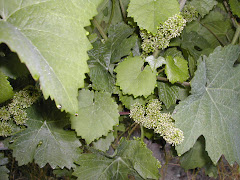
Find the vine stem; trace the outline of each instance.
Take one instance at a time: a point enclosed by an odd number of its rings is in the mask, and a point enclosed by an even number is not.
[[[126,12],[124,6],[122,2],[122,0],[119,0],[119,2],[122,14],[124,20],[126,20],[127,14],[126,16]]]
[[[140,125],[141,131],[141,141],[144,142],[144,130],[142,125]]]
[[[158,76],[157,79],[158,80],[166,82],[170,82],[169,81],[167,78]],[[190,86],[190,83],[189,82],[185,82],[181,83],[182,82],[175,82],[177,83],[184,86]]]
[[[237,41],[240,35],[240,24],[237,23],[237,28],[234,35],[233,39],[231,43],[232,44],[234,45]]]
[[[180,11],[182,11],[183,7],[184,7],[187,0],[181,0],[179,4],[180,4]]]
[[[103,37],[106,42],[108,38],[103,29],[99,24],[95,18],[92,20],[92,21],[94,25],[95,25],[102,37],[102,39]]]

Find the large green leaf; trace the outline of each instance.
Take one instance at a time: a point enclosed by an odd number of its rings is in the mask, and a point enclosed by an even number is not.
[[[128,179],[128,175],[132,175],[137,179],[159,179],[158,167],[159,169],[159,162],[152,156],[152,152],[144,145],[139,141],[133,140],[135,141],[127,141],[123,139],[120,144],[116,151],[116,154],[112,157],[107,156],[103,154],[98,153],[92,154],[82,154],[76,162],[81,165],[75,169],[73,175],[77,176],[79,180],[81,179],[92,180],[98,179],[99,180],[109,180],[111,179],[124,180]]]
[[[232,165],[235,161],[240,163],[240,123],[239,119],[240,115],[240,103],[239,94],[240,86],[239,82],[240,72],[240,66],[233,67],[233,65],[240,53],[240,47],[238,46],[229,45],[223,48],[218,46],[209,57],[204,56],[200,61],[196,72],[191,84],[192,88],[190,96],[179,104],[175,109],[176,113],[173,117],[176,123],[176,126],[182,130],[185,138],[182,144],[177,147],[178,154],[182,154],[187,151],[192,147],[199,136],[204,135],[206,142],[206,150],[215,165],[223,153],[226,158]]]
[[[190,3],[191,5],[195,7],[198,13],[203,17],[207,14],[208,14],[210,10],[212,10],[215,5],[217,5],[217,1],[215,0],[200,0],[202,1],[196,0],[192,0]]]
[[[179,4],[177,0],[131,0],[129,5],[128,12],[128,16],[134,17],[135,23],[136,21],[139,27],[151,32],[154,34],[157,32],[157,27],[162,23],[168,19],[170,17],[178,13],[179,11]]]
[[[34,106],[29,109],[28,112],[27,129],[22,132],[17,134],[15,138],[14,143],[10,145],[10,148],[13,149],[13,155],[16,159],[20,166],[28,163],[33,161],[41,167],[45,166],[48,162],[52,168],[56,168],[58,166],[61,168],[65,167],[70,168],[75,166],[73,162],[79,155],[80,151],[79,147],[81,144],[77,138],[74,132],[70,131],[63,130],[64,127],[69,123],[65,113],[62,113],[55,107],[44,104],[43,107]]]
[[[5,74],[3,74],[0,70],[0,103],[2,103],[9,99],[13,96],[14,92],[13,94],[13,89],[6,77]]]
[[[114,137],[113,132],[109,132],[107,136],[102,137],[95,142],[92,143],[94,148],[105,152],[106,151],[108,150],[111,144],[114,140]]]
[[[136,57],[130,57],[126,59],[118,65],[115,71],[117,74],[117,80],[116,85],[120,86],[121,91],[122,90],[123,94],[127,94],[131,95],[131,94],[136,98],[137,96],[141,96],[148,97],[154,90],[156,82],[156,73],[151,70],[150,66],[146,66],[143,71],[142,68],[144,64],[144,60],[139,56],[134,56]]]
[[[78,116],[72,115],[71,118],[71,127],[76,130],[77,134],[78,135],[85,139],[88,144],[104,135],[106,136],[110,130],[112,130],[114,125],[117,125],[119,121],[118,118],[119,118],[118,107],[111,97],[111,94],[106,92],[95,92],[87,90],[82,90],[80,91],[79,92],[79,105]]]
[[[113,71],[114,63],[120,61],[122,57],[126,56],[130,54],[131,50],[135,44],[137,39],[137,36],[132,35],[134,30],[124,23],[120,23],[110,27],[108,39],[105,43],[97,42],[93,44],[93,49],[88,52],[90,58],[88,62],[90,70],[89,74],[93,85],[92,85],[95,90],[99,90],[106,91],[112,93],[114,86],[115,82],[115,78],[113,75]]]
[[[240,2],[237,0],[229,0],[229,3],[233,14],[238,15],[236,16],[240,17]]]
[[[26,64],[34,79],[40,81],[41,88],[46,99],[50,96],[56,103],[61,105],[62,109],[74,114],[77,111],[78,107],[77,97],[79,88],[84,86],[84,82],[85,74],[88,70],[87,61],[88,58],[87,51],[92,47],[87,38],[84,27],[90,24],[89,19],[97,14],[96,8],[102,0],[91,0],[87,1],[83,0],[30,0],[26,1],[18,0],[11,1],[7,0],[0,0],[0,14],[2,18],[0,21],[0,42],[6,43],[12,51],[17,52],[20,60]]]

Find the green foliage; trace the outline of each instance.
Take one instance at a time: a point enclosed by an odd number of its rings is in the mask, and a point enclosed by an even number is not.
[[[9,178],[8,174],[9,172],[9,171],[6,167],[5,165],[8,163],[8,158],[5,158],[3,153],[0,153],[0,179],[3,180],[8,180]]]
[[[45,98],[46,100],[49,96],[55,100],[56,104],[61,104],[62,109],[73,114],[78,110],[77,94],[78,88],[83,87],[85,77],[84,73],[88,72],[87,61],[88,57],[86,51],[90,49],[91,45],[87,39],[84,27],[90,24],[89,19],[96,15],[97,13],[96,9],[101,0],[93,0],[85,2],[73,0],[69,1],[64,0],[58,1],[45,1],[43,2],[38,0],[26,1],[23,2],[18,0],[13,2],[8,0],[2,0],[0,8],[0,13],[2,18],[0,21],[0,42],[4,42],[9,46],[11,50],[17,52],[20,60],[26,64],[30,72],[35,80],[39,80]]]
[[[14,92],[13,94],[13,89],[8,80],[7,81],[7,77],[0,71],[0,103],[2,103],[9,99],[13,96]]]
[[[239,18],[240,16],[240,2],[237,0],[229,0],[229,3],[233,14],[238,16]]]
[[[158,168],[160,167],[160,163],[152,156],[152,152],[147,148],[143,146],[141,142],[136,140],[129,141],[122,139],[119,146],[116,150],[115,154],[111,157],[105,154],[99,153],[86,154],[82,154],[76,162],[79,165],[75,170],[73,174],[75,176],[79,179],[98,179],[105,180],[114,179],[123,180],[128,179],[129,175],[133,176],[137,179],[158,179],[159,177]],[[92,170],[94,167],[94,171]]]
[[[179,11],[179,5],[177,0],[131,0],[129,5],[128,12],[128,16],[130,16],[134,18],[135,22],[137,22],[138,26],[143,29],[145,29],[149,32],[156,34],[157,32],[158,26],[165,21],[170,17],[178,13]]]
[[[45,104],[42,106],[33,106],[27,110],[28,118],[27,125],[27,129],[17,134],[14,138],[13,144],[10,145],[10,148],[13,149],[13,155],[16,159],[20,166],[34,161],[36,163],[41,167],[43,167],[48,163],[52,168],[56,168],[57,166],[61,168],[65,167],[70,168],[75,166],[73,161],[79,156],[80,151],[79,147],[81,144],[76,137],[74,132],[62,129],[69,123],[65,113],[60,112],[52,105]]]
[[[192,0],[190,3],[191,6],[195,7],[198,13],[203,17],[207,14],[208,14],[210,10],[212,10],[215,5],[217,5],[217,1],[215,0],[200,0],[202,1],[196,0]]]
[[[145,66],[143,71],[142,69],[144,64],[144,60],[140,57],[138,56],[134,56],[136,57],[130,57],[126,59],[118,65],[115,71],[117,74],[117,78],[116,85],[120,86],[121,91],[122,90],[123,94],[127,94],[131,95],[132,94],[135,98],[138,96],[144,96],[145,98],[149,96],[154,90],[156,82],[156,73],[151,70],[150,66]]]
[[[114,140],[114,137],[113,132],[111,132],[107,134],[107,136],[103,137],[102,137],[95,142],[93,142],[93,146],[94,148],[105,152],[106,151],[108,150],[111,144]]]
[[[70,120],[71,118],[71,127],[76,130],[78,136],[80,136],[84,139],[85,139],[88,144],[104,135],[105,136],[107,135],[109,131],[113,129],[113,126],[118,124],[119,122],[118,117],[119,119],[119,114],[118,112],[117,105],[113,100],[111,97],[110,93],[104,92],[95,92],[88,90],[84,90],[84,89],[80,91],[79,92],[79,97],[78,95],[79,102],[79,106],[78,115],[71,115]]]
[[[206,150],[209,156],[215,164],[223,153],[231,165],[235,161],[240,163],[239,154],[239,149],[240,145],[239,139],[239,111],[239,78],[240,66],[233,67],[234,62],[236,61],[240,53],[240,47],[230,45],[223,48],[218,46],[208,57],[204,56],[200,58],[198,68],[191,83],[192,87],[190,96],[179,104],[175,109],[176,114],[173,116],[176,122],[176,126],[183,130],[185,138],[182,144],[177,147],[178,154],[182,154],[189,150],[194,144],[197,139],[200,135],[204,135],[206,142]]]
[[[160,101],[156,99],[149,101],[146,107],[146,108],[143,106],[137,103],[133,105],[132,106],[130,112],[130,117],[137,123],[149,129],[154,129],[154,132],[159,134],[169,143],[175,145],[181,144],[184,138],[183,133],[181,130],[175,127],[173,120],[170,114],[168,113],[162,113],[161,111],[162,109]]]

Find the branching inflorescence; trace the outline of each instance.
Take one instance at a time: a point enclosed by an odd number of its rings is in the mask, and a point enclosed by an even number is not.
[[[181,33],[186,25],[187,22],[190,22],[196,18],[198,14],[194,7],[189,5],[185,6],[182,13],[177,14],[172,17],[168,18],[164,23],[159,25],[158,28],[156,35],[151,33],[146,30],[141,30],[140,35],[143,41],[142,46],[142,48],[145,54],[148,54],[153,52],[159,49],[164,49],[168,47],[171,39],[180,36]]]
[[[161,112],[162,108],[162,105],[160,101],[156,99],[152,99],[154,100],[150,100],[146,107],[143,106],[138,103],[135,103],[132,107],[130,111],[130,117],[137,123],[149,129],[154,129],[154,132],[160,134],[166,141],[167,142],[173,145],[177,145],[181,143],[184,139],[183,133],[180,129],[176,128],[173,120],[171,115],[168,113],[163,113]]]
[[[26,108],[30,107],[35,101],[39,98],[40,94],[36,89],[25,89],[27,90],[22,90],[18,92],[16,92],[11,102],[7,105],[0,108],[0,136],[8,136],[12,134],[13,128],[13,122],[10,122],[13,120],[16,124],[17,125],[24,125],[28,119],[27,116]]]

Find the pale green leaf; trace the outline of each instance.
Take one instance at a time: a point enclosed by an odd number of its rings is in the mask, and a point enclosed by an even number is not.
[[[137,22],[137,23],[139,27],[151,32],[154,34],[157,32],[157,27],[162,23],[168,19],[170,17],[178,13],[179,13],[179,4],[177,0],[131,0],[129,5],[128,12],[128,16],[129,16],[133,17],[135,22]]]
[[[182,130],[185,138],[181,145],[177,146],[177,150],[179,154],[183,154],[192,147],[199,136],[203,135],[206,143],[206,151],[215,165],[223,153],[231,165],[235,162],[240,163],[240,130],[240,123],[239,119],[240,115],[239,92],[240,88],[239,82],[240,72],[240,66],[233,67],[234,62],[236,61],[240,53],[240,47],[238,46],[229,45],[223,48],[218,46],[209,57],[203,57],[199,65],[191,84],[192,87],[190,96],[180,103],[175,109],[176,113],[172,116],[175,120],[176,126]]]
[[[148,62],[152,70],[153,71],[154,71],[158,68],[162,66],[164,64],[166,64],[166,62],[164,58],[160,56],[156,59],[155,60],[154,56],[148,56],[145,61]]]
[[[108,150],[111,144],[114,140],[113,132],[111,132],[107,134],[107,136],[103,137],[102,137],[95,142],[92,143],[94,148],[105,152],[106,151]]]
[[[166,59],[165,74],[166,72],[167,77],[171,83],[179,82],[183,82],[189,78],[188,67],[188,62],[184,59],[178,56],[173,57],[171,56],[167,56]]]
[[[20,166],[34,161],[37,164],[42,168],[48,163],[54,170],[57,166],[61,168],[65,167],[70,168],[75,166],[73,162],[79,155],[80,151],[79,147],[81,144],[77,138],[74,132],[62,129],[69,123],[65,113],[62,113],[52,105],[44,104],[43,107],[35,106],[31,107],[28,111],[27,129],[17,134],[15,138],[14,143],[10,145],[10,148],[13,149],[13,155],[18,162],[19,167]]]
[[[229,3],[233,14],[238,16],[239,18],[240,16],[240,2],[237,0],[229,0]]]
[[[76,130],[78,136],[80,136],[84,139],[85,139],[88,144],[104,135],[105,136],[107,135],[109,131],[113,129],[113,126],[118,124],[119,113],[118,112],[118,107],[117,105],[111,97],[111,94],[106,92],[95,92],[87,90],[81,90],[78,97],[79,101],[79,105],[78,116],[72,115],[71,118],[71,127]]]
[[[208,164],[212,164],[212,162],[207,153],[205,150],[205,141],[203,137],[201,136],[196,142],[192,148],[182,156],[180,158],[181,167],[182,167],[186,170],[190,169],[201,168],[206,165]]]
[[[152,152],[145,146],[139,141],[133,140],[135,141],[127,141],[124,139],[122,139],[120,144],[116,151],[116,154],[112,157],[102,154],[98,153],[92,154],[82,154],[78,160],[76,161],[80,166],[76,168],[73,174],[75,176],[79,179],[94,180],[96,179],[101,180],[112,180],[110,179],[124,180],[128,179],[128,175],[132,175],[137,179],[158,179],[159,177],[158,166],[159,168],[159,162],[152,156]]]
[[[39,80],[45,99],[46,99],[50,96],[56,103],[61,105],[62,109],[73,114],[77,111],[78,107],[77,97],[79,88],[84,86],[85,73],[88,72],[87,60],[88,58],[87,51],[92,47],[86,36],[86,31],[83,27],[90,25],[90,19],[97,14],[96,8],[102,0],[91,0],[87,1],[83,0],[26,0],[28,1],[16,0],[12,1],[6,0],[0,0],[0,13],[2,18],[0,21],[0,42],[6,43],[12,51],[17,52],[18,55],[21,61],[25,63],[29,70],[35,80]]]
[[[192,0],[190,3],[190,5],[194,6],[199,14],[203,17],[207,14],[208,14],[210,10],[212,10],[215,5],[217,5],[218,2],[215,0]]]
[[[181,88],[180,87],[176,85],[172,85],[171,83],[158,82],[157,84],[158,88],[158,94],[159,98],[165,105],[167,109],[172,105],[176,104],[177,99],[179,99],[179,92]]]
[[[13,89],[6,77],[5,74],[3,74],[0,70],[0,103],[2,103],[11,98],[13,95],[14,94]]]
[[[144,60],[139,56],[134,56],[136,57],[130,57],[126,59],[118,65],[115,71],[117,74],[117,80],[116,85],[120,86],[120,88],[123,92],[123,94],[127,94],[131,95],[132,94],[135,98],[138,96],[144,96],[145,98],[149,96],[154,90],[156,82],[156,73],[151,70],[150,66],[146,66],[143,71],[142,69],[144,64]]]

